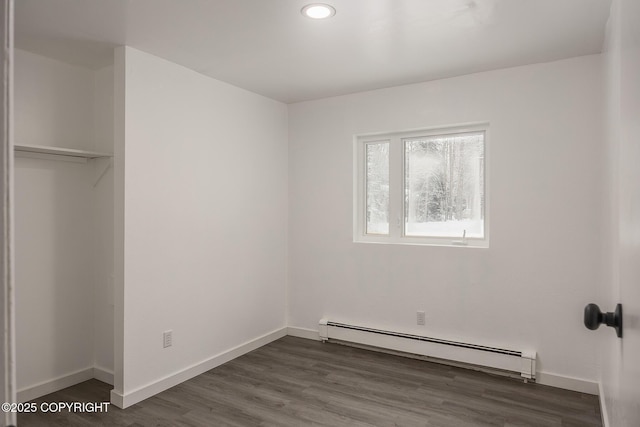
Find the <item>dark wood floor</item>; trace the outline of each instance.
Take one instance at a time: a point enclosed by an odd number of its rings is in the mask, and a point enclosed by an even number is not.
[[[241,426],[442,426],[453,427],[476,426],[601,426],[600,408],[597,397],[473,371],[332,344],[290,337],[285,337],[124,410],[112,407],[105,413],[20,414],[18,420],[20,426]],[[107,401],[111,387],[96,380],[92,380],[43,397],[34,402],[82,401],[87,402]]]

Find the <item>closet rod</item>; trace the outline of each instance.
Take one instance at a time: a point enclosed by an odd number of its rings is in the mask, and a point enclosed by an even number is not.
[[[45,146],[28,145],[14,144],[14,148],[16,152],[22,152],[54,155],[87,159],[92,159],[109,157],[113,157],[113,155],[108,153],[83,150],[64,148]]]

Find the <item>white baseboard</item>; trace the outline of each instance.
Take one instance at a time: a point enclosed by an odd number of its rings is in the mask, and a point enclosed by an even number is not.
[[[287,327],[287,335],[302,338],[314,340],[318,341],[320,340],[319,331],[311,329],[295,327]]]
[[[598,383],[592,381],[553,374],[542,372],[538,372],[536,375],[536,383],[578,392],[595,395],[599,395],[599,390]]]
[[[599,383],[591,381],[542,372],[536,372],[536,383],[583,393],[601,396],[601,387],[599,390]],[[314,340],[320,340],[319,331],[311,329],[295,327],[287,327],[287,335]],[[604,409],[604,405],[601,401],[601,405]]]
[[[110,393],[110,400],[111,404],[118,407],[119,408],[124,408],[124,396],[119,392],[114,389],[112,389]]]
[[[118,407],[123,409],[155,395],[174,386],[179,384],[214,368],[287,335],[287,328],[283,327],[221,353],[203,361],[171,374],[158,380],[133,390],[126,393],[115,389],[111,391],[111,403]]]
[[[310,329],[295,327],[286,327],[278,329],[252,340],[177,372],[125,394],[116,390],[111,390],[111,403],[120,408],[125,408],[141,401],[214,368],[287,335],[319,341],[319,331]],[[94,378],[111,385],[114,383],[114,373],[104,367],[90,367],[18,390],[17,396],[18,402],[25,402],[49,394]],[[609,427],[607,408],[601,383],[575,378],[542,372],[537,372],[535,383],[599,396],[604,427]]]
[[[114,384],[114,375],[113,371],[99,366],[93,366],[93,378],[94,378],[107,384],[112,385]]]
[[[599,400],[601,409],[601,415],[602,419],[603,427],[610,427],[609,419],[608,414],[605,397],[604,389],[600,380],[598,383],[599,396]]]
[[[598,383],[591,381],[542,372],[536,372],[536,383],[579,392],[595,395],[600,395],[599,390]],[[295,327],[287,327],[287,334],[292,336],[315,340],[320,340],[319,331],[311,329]]]
[[[44,381],[34,385],[18,390],[17,397],[18,402],[26,402],[37,398],[66,388],[94,378],[94,367],[88,367],[50,380]]]

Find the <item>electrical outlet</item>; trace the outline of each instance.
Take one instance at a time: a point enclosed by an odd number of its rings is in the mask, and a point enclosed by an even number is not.
[[[417,311],[416,316],[417,325],[425,325],[426,321],[425,322],[426,315],[425,311]]]
[[[168,331],[163,332],[163,348],[171,347],[172,345],[172,330],[168,330]]]

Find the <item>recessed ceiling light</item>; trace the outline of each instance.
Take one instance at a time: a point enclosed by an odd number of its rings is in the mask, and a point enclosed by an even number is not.
[[[325,4],[321,4],[317,3],[315,4],[309,4],[302,8],[301,13],[305,16],[314,19],[323,19],[331,17],[335,15],[336,11],[332,6]]]

